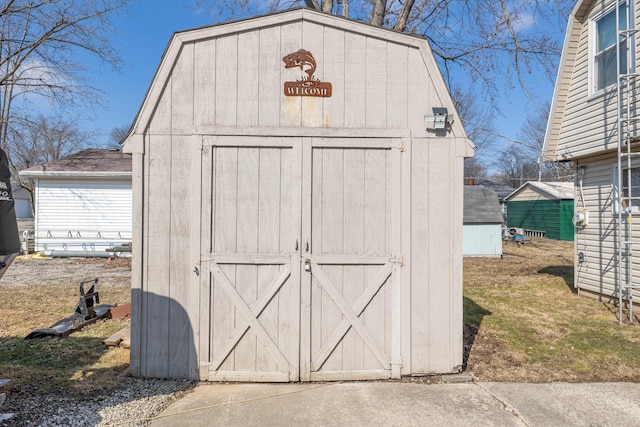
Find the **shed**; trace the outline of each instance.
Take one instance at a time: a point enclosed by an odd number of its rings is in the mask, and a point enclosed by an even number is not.
[[[543,235],[548,238],[558,240],[573,241],[574,235],[574,227],[572,222],[574,210],[574,186],[572,182],[548,182],[528,181],[507,197],[507,227],[512,228],[522,228],[528,235]]]
[[[463,255],[472,257],[495,256],[502,256],[502,220],[501,209],[498,196],[495,192],[482,186],[476,186],[464,185],[464,192],[463,239]]]
[[[15,204],[15,211],[17,219],[24,219],[33,218],[33,215],[31,205],[31,197],[29,191],[19,186],[15,185],[12,189],[12,192]]]
[[[473,151],[426,40],[302,8],[256,18],[175,33],[171,39],[123,148],[133,154],[134,215],[132,292],[131,373],[147,377],[183,377],[219,381],[299,381],[394,378],[412,374],[458,372],[462,365],[462,250],[463,162]]]
[[[131,155],[115,150],[87,149],[60,159],[20,171],[20,176],[34,179],[35,197],[34,240],[34,251],[53,256],[109,256],[108,249],[131,243],[132,217],[131,161]]]

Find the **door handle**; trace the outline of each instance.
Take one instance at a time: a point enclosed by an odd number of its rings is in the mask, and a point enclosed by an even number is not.
[[[298,239],[296,239],[295,244],[295,251],[298,251]]]
[[[309,252],[309,243],[307,239],[305,246],[305,252]]]

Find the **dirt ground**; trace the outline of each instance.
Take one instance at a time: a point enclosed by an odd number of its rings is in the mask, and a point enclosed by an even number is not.
[[[56,258],[54,259],[16,259],[0,280],[0,286],[4,287],[19,286],[30,286],[47,285],[60,286],[77,284],[81,281],[85,281],[99,278],[99,286],[130,286],[131,280],[131,258],[116,258],[112,260],[105,258]]]

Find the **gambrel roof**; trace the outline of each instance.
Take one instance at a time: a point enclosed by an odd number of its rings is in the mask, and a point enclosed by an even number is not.
[[[423,122],[423,115],[432,114],[432,107],[446,107],[454,118],[448,138],[457,141],[467,157],[473,156],[473,144],[468,138],[461,121],[457,116],[453,102],[427,40],[418,36],[405,34],[349,20],[342,17],[323,13],[303,7],[244,20],[223,23],[174,33],[163,55],[158,68],[123,146],[125,153],[144,153],[143,136],[148,130],[160,104],[165,91],[169,91],[176,65],[181,60],[180,55],[197,44],[204,44],[214,39],[247,34],[279,26],[286,27],[289,34],[297,34],[304,25],[325,29],[323,37],[330,33],[337,31],[364,38],[374,39],[418,51],[421,64],[411,63],[413,67],[404,72],[412,77],[424,69],[428,70],[427,80],[432,88],[428,93],[420,94],[423,99],[429,98],[435,101],[427,108],[419,108],[420,114],[413,110],[410,120],[422,122],[422,130],[430,126]],[[279,71],[282,66],[282,56],[290,52],[281,52],[277,55],[264,56],[265,49],[259,48],[261,56],[244,57],[247,51],[239,52],[235,58],[235,52],[224,52],[234,64],[236,60],[253,65],[246,70],[253,72],[263,60],[268,65],[272,60]],[[368,63],[344,66],[350,79],[369,81],[375,76],[365,78],[363,73]],[[397,88],[408,76],[399,76],[392,73],[387,78],[390,83],[386,93],[396,95],[406,88]],[[325,119],[320,126],[313,126],[322,135],[322,129],[354,127],[346,123],[335,123]],[[332,57],[340,48],[327,51],[324,62],[329,64],[330,57],[334,67],[341,66],[342,58]],[[344,102],[345,95],[334,88],[335,93],[330,104],[334,107]],[[252,80],[251,73],[238,71],[238,81]],[[242,123],[224,125],[223,132],[233,128],[248,128]],[[186,133],[212,133],[198,128],[199,123],[193,123],[193,128]],[[416,106],[416,102],[406,98],[402,101],[408,110]],[[251,102],[265,103],[258,92]],[[272,123],[262,127],[266,133],[275,128]],[[383,130],[385,126],[374,122],[373,128]],[[312,44],[301,37],[298,45]],[[215,106],[209,104],[211,115],[215,114]],[[409,61],[406,54],[397,61]],[[359,66],[359,71],[354,73],[352,67]],[[257,78],[266,75],[263,69]],[[331,80],[331,77],[324,75],[323,80]],[[274,81],[269,81],[269,87],[274,87]],[[251,127],[263,126],[251,122]],[[376,59],[387,61],[387,58],[380,57]],[[274,67],[266,71],[272,74]],[[375,67],[370,65],[371,73]],[[197,68],[205,65],[193,65]],[[390,104],[390,111],[395,108]],[[377,101],[383,103],[385,99]]]

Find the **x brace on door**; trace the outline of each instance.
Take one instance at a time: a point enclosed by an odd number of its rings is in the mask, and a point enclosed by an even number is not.
[[[321,286],[341,311],[344,317],[325,344],[316,355],[311,362],[311,371],[319,371],[323,365],[351,327],[353,327],[376,358],[384,369],[390,369],[390,362],[389,357],[379,350],[375,342],[363,324],[359,317],[370,303],[382,286],[390,276],[392,271],[391,263],[386,263],[379,271],[352,307],[350,307],[317,263],[311,263],[312,269],[312,275],[317,279]]]
[[[250,327],[258,338],[265,346],[273,357],[280,369],[284,372],[290,372],[290,363],[280,351],[268,333],[258,319],[258,318],[263,311],[292,273],[286,264],[285,270],[276,278],[259,298],[248,306],[217,263],[212,263],[212,272],[216,280],[227,295],[232,301],[244,321],[237,326],[211,364],[211,370],[214,371],[219,368]]]

